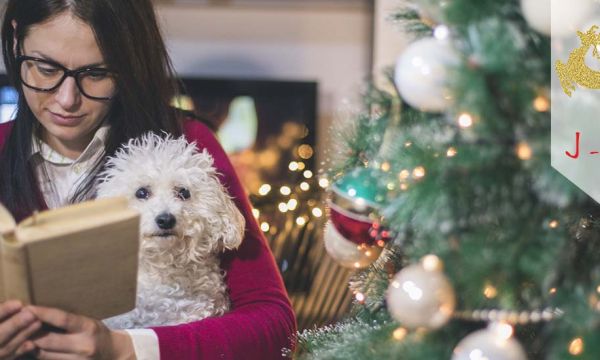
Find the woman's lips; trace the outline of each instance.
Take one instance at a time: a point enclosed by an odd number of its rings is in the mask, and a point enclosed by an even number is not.
[[[51,112],[50,113],[53,122],[57,125],[62,126],[74,126],[79,124],[83,118],[83,116],[63,115]]]

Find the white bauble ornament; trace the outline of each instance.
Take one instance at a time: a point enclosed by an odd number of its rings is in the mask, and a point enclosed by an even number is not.
[[[512,326],[505,324],[492,324],[486,329],[480,330],[470,334],[459,343],[453,352],[452,360],[469,360],[478,359],[501,360],[527,360],[526,354],[517,340],[512,337]]]
[[[330,221],[325,225],[324,240],[325,248],[328,254],[339,264],[344,267],[349,268],[359,269],[367,267],[376,260],[382,252],[382,248],[376,245],[375,246],[359,245],[343,237]]]
[[[395,275],[387,290],[386,296],[388,311],[403,327],[416,328],[422,327],[432,329],[440,328],[447,323],[453,314],[456,303],[454,289],[441,269],[441,266],[430,266],[432,258],[439,263],[437,257],[429,255],[421,263],[408,266]]]
[[[537,31],[545,35],[556,37],[563,37],[569,35],[575,35],[577,30],[583,31],[587,30],[580,28],[590,15],[594,13],[594,2],[590,0],[521,0],[521,8],[524,16],[530,26]]]
[[[395,83],[403,99],[412,106],[424,111],[435,112],[442,112],[450,106],[452,97],[447,85],[449,67],[458,64],[458,55],[449,42],[426,37],[411,44],[398,59],[395,70]]]

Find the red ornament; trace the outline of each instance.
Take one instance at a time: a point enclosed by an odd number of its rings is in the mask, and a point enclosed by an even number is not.
[[[346,239],[358,245],[362,245],[365,244],[369,246],[374,245],[376,240],[371,236],[370,232],[372,228],[373,221],[367,217],[354,214],[340,208],[334,204],[330,203],[330,219],[338,232]]]

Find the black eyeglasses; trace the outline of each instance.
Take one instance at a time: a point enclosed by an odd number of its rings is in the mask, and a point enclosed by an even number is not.
[[[27,56],[18,56],[16,60],[21,82],[26,86],[37,91],[50,92],[58,88],[69,75],[74,78],[80,92],[85,96],[91,99],[98,100],[109,100],[116,94],[116,74],[112,71],[108,69],[99,67],[87,67],[71,70],[56,62],[39,58]]]

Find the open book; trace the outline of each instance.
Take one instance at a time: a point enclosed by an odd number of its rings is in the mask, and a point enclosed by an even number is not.
[[[125,197],[90,201],[37,213],[17,224],[7,210],[0,204],[0,302],[9,299],[19,299],[26,303],[59,308],[71,312],[99,319],[107,318],[132,310],[135,306],[139,240],[139,215],[135,210],[129,209]]]

